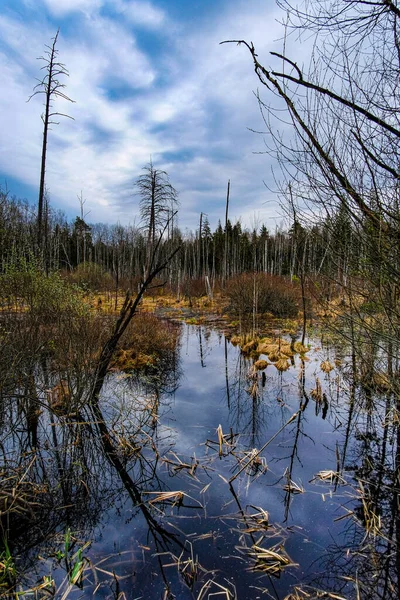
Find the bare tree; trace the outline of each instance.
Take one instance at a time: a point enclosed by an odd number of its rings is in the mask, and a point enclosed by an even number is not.
[[[57,60],[58,55],[58,51],[56,47],[59,33],[59,28],[54,38],[51,46],[45,45],[47,49],[43,55],[37,59],[45,62],[42,68],[45,72],[44,76],[35,87],[33,94],[29,97],[28,101],[33,97],[40,94],[44,94],[45,98],[45,109],[41,117],[44,125],[41,160],[41,168],[37,220],[37,241],[39,252],[43,244],[43,218],[45,187],[45,176],[48,133],[50,125],[59,123],[53,120],[54,117],[61,116],[73,119],[70,115],[54,111],[52,103],[54,99],[59,98],[72,102],[75,102],[66,95],[63,91],[66,86],[58,79],[62,76],[70,76],[64,64]]]
[[[257,92],[259,104],[268,132],[266,139],[267,150],[276,160],[275,175],[283,198],[288,199],[288,189],[292,190],[289,206],[295,207],[296,221],[335,223],[339,213],[348,220],[357,243],[346,256],[346,271],[341,282],[350,303],[360,294],[373,295],[383,309],[386,322],[385,335],[397,341],[400,330],[400,316],[396,299],[400,292],[400,256],[398,243],[400,231],[399,179],[400,149],[400,43],[398,35],[400,23],[400,9],[397,1],[379,0],[373,2],[336,0],[305,2],[301,8],[294,8],[285,0],[278,2],[286,11],[289,35],[298,36],[299,44],[305,36],[314,37],[308,69],[300,66],[284,53],[271,52],[272,67],[260,59],[254,44],[244,40],[232,40],[248,49],[263,94]],[[365,290],[355,280],[355,275],[368,284]],[[291,128],[282,125],[284,109]],[[329,251],[333,257],[336,249],[333,243]]]
[[[135,182],[135,188],[140,198],[140,212],[147,231],[147,257],[145,271],[145,280],[149,272],[149,266],[156,243],[157,236],[160,229],[166,230],[164,225],[173,221],[176,206],[178,202],[178,196],[177,192],[170,182],[167,172],[154,168],[152,161],[143,168],[144,172]]]

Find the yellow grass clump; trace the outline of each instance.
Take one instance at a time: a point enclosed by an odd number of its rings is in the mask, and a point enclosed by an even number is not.
[[[263,353],[268,354],[275,352],[275,353],[278,352],[279,348],[278,344],[274,343],[270,343],[272,344],[264,344],[263,347]]]
[[[308,348],[301,343],[301,342],[298,341],[294,343],[293,347],[296,353],[302,354],[308,352],[309,350],[309,348]]]
[[[258,343],[258,341],[256,340],[251,340],[241,347],[241,351],[246,354],[249,354],[257,349]]]
[[[379,390],[377,391],[386,391],[390,390],[391,386],[390,381],[388,375],[382,372],[378,371],[373,374],[372,378],[372,382],[374,386]]]
[[[270,361],[275,363],[281,359],[281,356],[279,351],[277,347],[276,346],[276,350],[272,350],[272,351],[268,353],[268,357]]]
[[[259,343],[264,345],[273,343],[273,339],[269,337],[264,337],[259,340]]]
[[[291,349],[291,348],[290,344],[282,344],[280,349],[281,353],[282,354],[289,358],[294,356],[294,352]]]
[[[255,369],[259,370],[263,370],[266,369],[269,363],[265,360],[261,359],[259,360],[257,360],[254,364]]]
[[[327,360],[325,361],[323,361],[320,366],[321,370],[326,373],[330,373],[334,368],[334,366]]]
[[[275,363],[275,367],[280,371],[285,371],[289,369],[290,365],[289,361],[285,358],[281,358],[276,362]]]

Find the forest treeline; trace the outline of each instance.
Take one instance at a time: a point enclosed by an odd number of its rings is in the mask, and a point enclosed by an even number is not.
[[[182,232],[177,226],[167,227],[158,250],[158,260],[163,260],[175,246],[180,246],[180,252],[174,257],[167,280],[174,291],[185,286],[200,287],[197,292],[206,294],[206,288],[198,281],[207,278],[212,287],[218,287],[231,277],[250,272],[286,277],[291,282],[298,280],[302,274],[325,282],[332,290],[345,283],[350,274],[366,278],[368,269],[374,262],[368,236],[361,236],[343,210],[307,226],[295,221],[289,229],[278,228],[271,233],[264,224],[252,230],[243,227],[239,220],[232,224],[228,218],[225,228],[219,223],[213,232],[206,217],[197,230]],[[148,224],[143,226],[99,223],[93,224],[78,216],[70,222],[62,211],[49,208],[46,214],[44,252],[41,260],[47,271],[59,271],[79,283],[96,291],[115,288],[134,289],[136,283],[143,278],[148,244]],[[37,256],[37,219],[34,211],[28,202],[2,192],[0,198],[0,270],[2,274],[21,268]],[[369,228],[365,222],[364,231]]]

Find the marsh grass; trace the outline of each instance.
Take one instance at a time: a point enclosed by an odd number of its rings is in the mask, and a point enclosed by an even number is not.
[[[6,538],[4,537],[1,543],[1,545],[3,548],[0,554],[0,591],[3,587],[8,590],[14,587],[17,575],[17,572],[14,560],[11,554]]]
[[[194,509],[201,508],[199,509],[204,509],[203,505],[197,500],[182,491],[172,491],[160,492],[146,491],[142,493],[144,497],[149,497],[148,504],[153,507],[155,507],[159,512],[163,512],[163,508],[167,506],[180,508],[182,507]],[[194,504],[184,504],[185,499],[191,500]],[[157,507],[158,504],[162,505],[161,507]]]
[[[36,507],[39,506],[44,494],[48,493],[48,489],[45,485],[33,483],[29,478],[27,474],[32,470],[37,458],[35,454],[26,466],[21,466],[13,468],[9,467],[7,471],[3,470],[0,474],[1,487],[0,490],[0,515],[3,520],[11,515],[20,515],[25,517],[29,517],[33,515]]]
[[[336,484],[346,485],[347,482],[345,481],[338,471],[328,470],[321,470],[310,480],[310,484],[312,482],[318,481],[326,483],[333,484],[338,485]]]
[[[286,482],[283,486],[283,490],[284,490],[292,494],[300,494],[305,493],[305,491],[304,487],[300,484],[296,483],[295,481],[291,479],[289,469],[286,469],[284,475],[285,479],[286,477]]]
[[[202,587],[196,599],[197,600],[202,600],[220,597],[219,598],[223,599],[228,600],[238,600],[236,589],[233,583],[226,580],[226,584],[224,585],[214,580],[216,579],[209,579]]]
[[[286,596],[285,596],[284,600],[322,600],[326,599],[337,600],[347,600],[347,598],[335,593],[310,586],[304,586],[294,586],[293,590]]]
[[[203,575],[208,573],[208,571],[202,567],[198,560],[198,556],[194,554],[193,544],[188,540],[186,540],[183,549],[179,556],[177,556],[171,552],[167,553],[158,553],[158,556],[169,556],[173,561],[163,565],[166,568],[175,567],[187,586],[192,590],[195,584]]]
[[[284,548],[283,543],[278,543],[270,547],[265,547],[261,545],[264,540],[263,536],[255,543],[251,547],[243,546],[238,548],[247,558],[250,562],[250,566],[248,570],[270,576],[279,577],[286,568],[295,567],[299,566],[291,560]]]
[[[173,458],[163,457],[162,462],[167,465],[170,474],[175,475],[183,471],[187,473],[191,477],[197,481],[200,481],[196,476],[196,472],[199,467],[202,467],[199,460],[195,456],[190,458],[190,462],[184,462],[172,451],[170,451],[169,455]]]
[[[238,439],[238,434],[233,433],[232,428],[228,434],[224,434],[221,425],[219,425],[216,431],[217,435],[217,440],[213,440],[207,439],[205,445],[212,450],[217,452],[220,458],[228,455],[233,453],[236,447]]]

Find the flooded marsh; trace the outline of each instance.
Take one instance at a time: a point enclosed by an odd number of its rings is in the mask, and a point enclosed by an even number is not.
[[[220,332],[207,326],[175,325],[175,344],[160,362],[138,371],[114,369],[107,377],[97,409],[87,403],[72,412],[51,409],[48,396],[40,401],[40,409],[29,421],[23,399],[26,390],[15,387],[13,397],[2,397],[1,418],[2,481],[0,503],[3,545],[0,587],[4,597],[67,598],[166,598],[192,599],[219,598],[246,600],[261,598],[396,598],[400,565],[399,536],[399,441],[397,408],[392,393],[376,390],[373,394],[355,382],[350,350],[323,343],[318,337],[306,339],[310,351],[289,356],[286,370],[261,353],[258,365]],[[39,364],[31,382],[33,387],[47,373]]]

